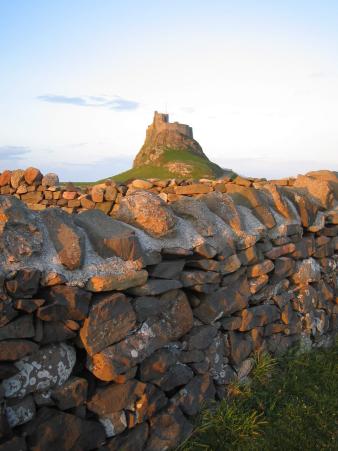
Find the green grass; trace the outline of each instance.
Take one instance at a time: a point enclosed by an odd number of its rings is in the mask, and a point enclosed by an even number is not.
[[[251,383],[246,385],[234,384],[230,387],[228,398],[217,404],[211,409],[205,409],[196,420],[196,429],[189,441],[180,447],[180,451],[223,451],[228,450],[241,451],[245,450],[266,451],[295,451],[338,450],[338,342],[334,346],[327,350],[319,349],[300,355],[295,352],[290,353],[277,361],[266,355],[256,356],[256,364],[251,376]]]
[[[205,177],[212,178],[220,177],[224,173],[223,169],[214,163],[190,152],[185,150],[171,149],[166,149],[161,158],[161,165],[163,162],[163,166],[158,166],[146,165],[123,172],[112,177],[115,181],[122,182],[128,180],[139,178],[145,179],[150,178],[157,178],[161,179],[174,178],[188,178],[197,179]],[[163,167],[166,163],[174,162],[185,163],[192,166],[192,171],[189,176],[185,177],[178,173],[170,172],[167,168]]]

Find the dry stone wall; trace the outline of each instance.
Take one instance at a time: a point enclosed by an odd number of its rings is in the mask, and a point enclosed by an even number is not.
[[[127,185],[93,187],[92,194],[60,189],[55,175],[42,176],[41,172],[30,167],[27,171],[3,172],[0,177],[0,398],[0,450],[60,451],[65,450],[140,450],[155,451],[173,449],[191,433],[193,417],[207,401],[224,397],[229,383],[249,377],[255,352],[283,353],[294,344],[306,348],[329,345],[338,329],[337,263],[338,231],[337,176],[332,172],[313,173],[281,184],[251,180],[186,182],[137,181]],[[112,216],[96,206],[115,201]],[[114,201],[104,198],[111,188],[117,189]],[[81,206],[82,198],[92,202],[95,207]],[[78,200],[80,207],[69,206],[70,200]],[[68,203],[53,209],[61,198]]]

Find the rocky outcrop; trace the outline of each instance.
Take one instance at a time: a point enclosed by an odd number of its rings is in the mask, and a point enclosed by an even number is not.
[[[176,122],[174,123],[170,123],[168,114],[159,113],[155,110],[153,122],[147,129],[145,142],[136,157],[134,161],[133,167],[137,167],[145,165],[156,165],[160,164],[160,158],[164,150],[169,149],[187,150],[192,153],[205,159],[207,158],[198,142],[193,137],[193,131],[190,126]]]
[[[175,449],[193,430],[193,418],[208,401],[224,397],[229,383],[249,377],[254,354],[258,352],[282,353],[295,344],[307,348],[329,345],[338,330],[337,264],[338,256],[338,216],[337,177],[335,173],[309,174],[287,182],[271,183],[240,179],[234,181],[200,182],[139,181],[128,186],[101,185],[85,195],[53,186],[58,180],[51,174],[45,180],[39,170],[30,169],[14,173],[4,171],[0,176],[0,185],[16,190],[0,198],[0,449],[62,450],[154,450]],[[23,190],[49,197],[56,193],[66,202],[87,199],[76,215],[67,215],[65,208],[47,208],[42,212],[32,210],[16,197]],[[100,207],[108,202],[115,204],[112,214]]]

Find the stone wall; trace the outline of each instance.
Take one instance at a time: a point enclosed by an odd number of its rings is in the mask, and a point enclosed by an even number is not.
[[[94,187],[91,194],[59,189],[56,176],[42,174],[32,169],[1,174],[0,219],[0,450],[138,450],[156,451],[174,448],[192,432],[192,419],[208,399],[222,399],[229,383],[249,376],[255,352],[283,353],[292,345],[306,347],[329,345],[337,331],[338,321],[337,273],[338,221],[336,173],[327,172],[315,173],[280,184],[246,180],[192,183],[182,182],[139,181],[128,186],[111,184]],[[114,218],[97,208],[106,202],[115,202],[111,209]],[[107,200],[105,196],[114,187],[117,193],[115,200]],[[61,199],[68,201],[60,208],[48,208]],[[95,204],[88,209],[80,203],[84,198]],[[79,200],[80,207],[68,206],[70,200]],[[178,196],[163,201],[163,194]],[[34,193],[34,202],[27,202],[32,198],[22,195]],[[71,215],[68,208],[82,213]],[[72,199],[65,193],[76,193]]]

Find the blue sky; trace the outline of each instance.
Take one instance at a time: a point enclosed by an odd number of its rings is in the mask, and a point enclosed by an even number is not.
[[[320,168],[338,169],[338,1],[198,1],[87,0],[77,1],[0,0],[0,170],[35,165],[45,171],[57,171],[63,180],[95,180],[129,168],[133,158],[143,142],[146,126],[151,122],[154,109],[169,112],[171,119],[192,125],[195,136],[211,160],[245,175],[280,177]]]

